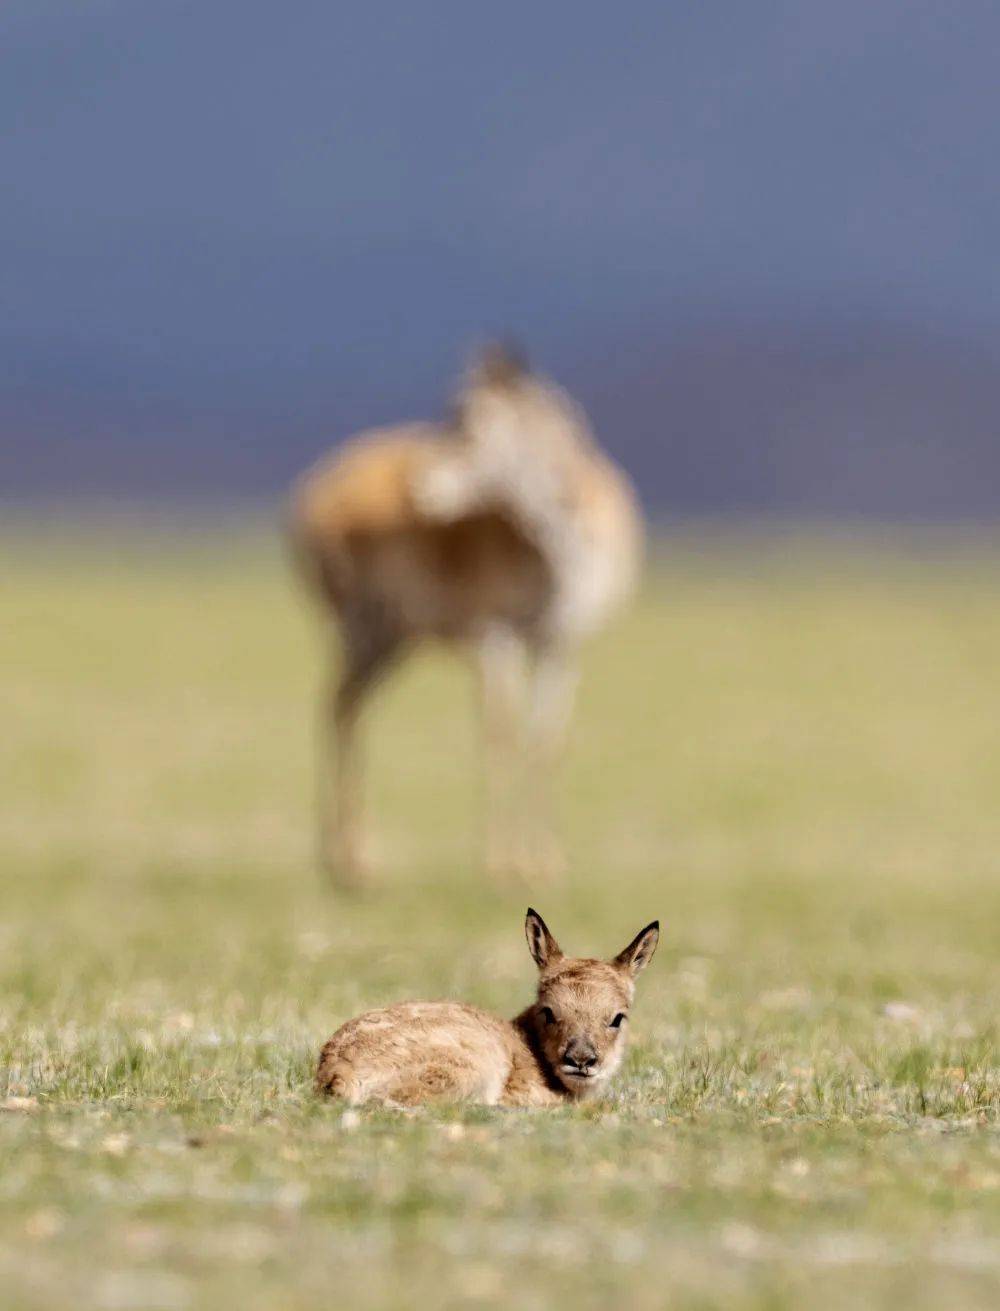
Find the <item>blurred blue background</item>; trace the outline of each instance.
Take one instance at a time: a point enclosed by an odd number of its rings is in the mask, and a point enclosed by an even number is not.
[[[338,4],[315,0],[7,0],[0,13],[3,204],[0,208],[0,475],[6,500],[272,498],[319,451],[362,425],[439,412],[471,344],[497,333],[512,335],[586,403],[604,443],[629,467],[652,511],[948,519],[992,516],[1000,507],[1000,9],[994,3],[875,0],[668,3]]]

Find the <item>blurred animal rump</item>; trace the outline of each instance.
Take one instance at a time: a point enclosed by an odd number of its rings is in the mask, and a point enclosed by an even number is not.
[[[632,590],[641,554],[642,526],[636,500],[623,474],[600,452],[581,410],[563,390],[534,374],[509,348],[491,347],[481,355],[463,382],[448,422],[406,424],[358,435],[301,477],[292,497],[291,530],[300,564],[322,606],[337,621],[343,652],[324,713],[324,741],[333,764],[332,778],[324,781],[320,821],[321,857],[339,883],[357,882],[365,865],[358,721],[364,701],[381,677],[420,639],[439,638],[472,650],[480,671],[487,758],[487,859],[491,869],[539,875],[556,872],[563,863],[550,812],[549,781],[573,706],[575,649]]]

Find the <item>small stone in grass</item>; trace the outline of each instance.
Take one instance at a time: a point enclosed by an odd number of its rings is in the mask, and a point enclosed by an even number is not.
[[[357,1110],[349,1109],[344,1111],[340,1118],[340,1127],[346,1131],[352,1131],[357,1129],[361,1123],[361,1115]]]
[[[10,1112],[32,1113],[38,1109],[38,1103],[37,1098],[30,1096],[9,1096],[0,1101],[0,1110]]]
[[[726,1251],[738,1257],[747,1259],[759,1256],[763,1247],[763,1242],[761,1233],[753,1227],[744,1223],[734,1222],[726,1225],[723,1230],[721,1237],[722,1245]]]
[[[899,1022],[908,1022],[918,1019],[920,1014],[919,1009],[912,1004],[901,1001],[894,1001],[884,1004],[883,1013],[886,1018]]]
[[[61,1212],[53,1208],[49,1207],[37,1210],[28,1217],[25,1224],[25,1234],[32,1240],[43,1240],[53,1237],[61,1231],[64,1226],[64,1218]]]

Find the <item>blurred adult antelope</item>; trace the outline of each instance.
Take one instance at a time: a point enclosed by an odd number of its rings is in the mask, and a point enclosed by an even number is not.
[[[539,914],[529,908],[524,925],[528,944],[539,971],[536,1002],[510,1021],[458,1002],[408,1002],[369,1012],[345,1023],[322,1048],[316,1079],[317,1090],[358,1104],[369,1100],[406,1106],[437,1099],[509,1106],[549,1106],[592,1098],[618,1069],[625,1051],[628,1014],[634,997],[635,978],[653,956],[660,934],[657,920],[648,925],[616,956],[609,960],[566,957]]]
[[[424,637],[443,639],[472,649],[479,662],[487,748],[487,855],[490,868],[540,874],[558,871],[562,860],[550,819],[549,785],[554,759],[572,712],[575,648],[633,587],[641,550],[641,520],[632,491],[621,472],[598,450],[582,412],[563,390],[532,374],[507,351],[491,347],[466,378],[448,423],[412,423],[359,435],[303,476],[292,495],[292,534],[306,574],[341,631],[342,657],[325,716],[336,747],[333,784],[321,802],[321,850],[324,861],[341,884],[359,880],[364,861],[358,721],[364,698],[397,658]]]

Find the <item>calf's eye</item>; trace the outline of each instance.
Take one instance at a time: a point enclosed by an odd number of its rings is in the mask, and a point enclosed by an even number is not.
[[[556,1018],[553,1011],[548,1006],[543,1006],[541,1009],[541,1014],[546,1024],[550,1025],[555,1023]]]
[[[616,1014],[609,1024],[609,1028],[618,1029],[626,1018],[625,1014],[620,1012]]]

